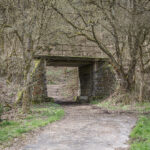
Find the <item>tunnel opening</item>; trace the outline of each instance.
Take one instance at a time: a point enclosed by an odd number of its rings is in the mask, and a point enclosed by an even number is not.
[[[46,71],[47,89],[47,94],[49,98],[54,99],[52,100],[56,103],[63,104],[75,104],[78,96],[80,96],[81,91],[80,90],[80,81],[79,76],[78,67],[73,67],[55,66],[48,66],[46,67]]]
[[[100,59],[90,58],[71,57],[49,56],[38,56],[37,59],[41,59],[38,69],[39,70],[36,75],[37,83],[34,87],[33,90],[33,96],[36,101],[41,101],[43,100],[50,101],[49,97],[53,97],[55,102],[82,103],[88,103],[94,100],[100,100],[104,99],[109,96],[113,93],[116,86],[116,81],[115,74],[113,70],[112,66],[110,66],[108,62],[104,59],[98,58]]]

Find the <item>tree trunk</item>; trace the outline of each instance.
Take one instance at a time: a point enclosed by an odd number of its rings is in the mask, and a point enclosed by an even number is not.
[[[24,89],[23,96],[22,105],[22,109],[24,113],[28,113],[30,110],[31,95],[30,88],[30,73],[29,68],[26,68],[25,72],[24,75],[25,73],[24,84]]]
[[[140,86],[139,98],[139,102],[142,102],[143,101],[144,89],[144,73],[141,72]]]
[[[4,33],[3,29],[0,29],[0,54],[4,53]]]
[[[30,92],[30,88],[29,87],[25,87],[25,89],[23,95],[22,105],[22,109],[24,113],[28,113],[30,110],[30,101],[31,97]]]
[[[139,91],[140,89],[139,94],[139,102],[142,102],[143,101],[144,89],[144,67],[143,58],[143,54],[142,47],[140,47],[140,87]]]
[[[119,87],[118,88],[119,92],[125,92],[123,93],[128,92],[130,92],[134,90],[135,88],[135,77],[134,79],[135,74],[133,73],[129,75],[130,74],[125,74],[121,72],[123,71],[120,70],[118,71],[117,72],[117,79],[119,82]]]

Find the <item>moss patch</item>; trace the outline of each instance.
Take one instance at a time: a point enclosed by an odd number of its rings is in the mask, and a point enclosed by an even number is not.
[[[36,71],[36,70],[40,64],[41,62],[41,60],[36,60],[35,58],[34,63],[34,65],[33,69],[31,73],[31,78],[32,78],[34,74]]]
[[[24,90],[19,90],[21,91],[18,91],[17,95],[16,104],[20,103],[22,99]]]

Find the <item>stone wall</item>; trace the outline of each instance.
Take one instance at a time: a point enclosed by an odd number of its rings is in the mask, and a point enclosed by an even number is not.
[[[102,62],[100,63],[95,63],[93,66],[93,93],[92,95],[97,97],[102,98],[106,97],[110,95],[115,91],[116,85],[116,78],[115,73],[111,65],[106,62]]]
[[[114,92],[116,84],[116,81],[115,74],[111,66],[106,62],[94,62],[93,64],[80,67],[79,68],[79,72],[80,84],[81,94],[79,98],[84,99],[100,99],[106,97],[110,95]],[[88,101],[90,100],[86,100]]]

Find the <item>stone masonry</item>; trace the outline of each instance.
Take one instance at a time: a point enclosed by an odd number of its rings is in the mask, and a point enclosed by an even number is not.
[[[79,67],[79,73],[80,83],[81,93],[81,97],[83,96],[87,96],[91,99],[96,98],[103,98],[108,96],[113,93],[115,86],[116,81],[115,78],[115,74],[112,69],[110,65],[106,62],[94,62],[93,64],[85,66]]]

